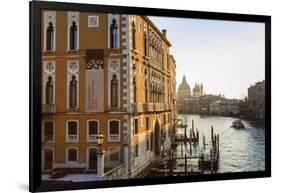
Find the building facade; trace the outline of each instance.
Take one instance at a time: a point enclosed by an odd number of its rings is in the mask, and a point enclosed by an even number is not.
[[[171,44],[167,39],[165,30],[161,32],[148,17],[142,16],[80,12],[54,11],[43,11],[41,32],[42,78],[42,172],[47,173],[56,168],[63,168],[67,171],[86,172],[98,173],[99,177],[107,178],[134,177],[138,176],[164,148],[169,139],[169,135],[172,124],[172,116],[175,116],[173,105],[174,96],[172,92],[175,85],[175,60],[171,58],[169,50]],[[97,138],[100,131],[106,137],[102,146],[102,157],[98,149]]]
[[[248,100],[249,114],[250,118],[264,120],[265,116],[265,81],[260,81],[248,88]]]

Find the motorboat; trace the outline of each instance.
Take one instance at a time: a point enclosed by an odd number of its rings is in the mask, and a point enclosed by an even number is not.
[[[236,120],[232,122],[232,127],[240,129],[241,128],[245,128],[245,127],[241,120]]]

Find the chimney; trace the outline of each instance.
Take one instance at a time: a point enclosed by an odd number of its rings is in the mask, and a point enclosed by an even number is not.
[[[163,36],[166,38],[167,30],[166,29],[162,29]]]

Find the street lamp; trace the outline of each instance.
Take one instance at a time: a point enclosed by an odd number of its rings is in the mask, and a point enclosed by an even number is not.
[[[98,154],[98,177],[100,177],[102,179],[104,175],[104,152],[102,148],[102,147],[104,140],[104,136],[102,132],[99,132],[98,136],[97,137],[97,141],[99,149]]]
[[[102,152],[102,147],[104,140],[104,136],[102,132],[99,132],[98,136],[97,137],[97,142],[99,147],[99,151]]]

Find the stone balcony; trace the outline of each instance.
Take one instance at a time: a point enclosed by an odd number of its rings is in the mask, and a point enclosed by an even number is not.
[[[55,113],[56,109],[55,106],[56,108],[55,104],[43,104],[42,107],[42,113]]]
[[[172,104],[162,103],[132,103],[132,108],[131,112],[134,113],[152,112],[155,112],[168,111],[172,110]]]

